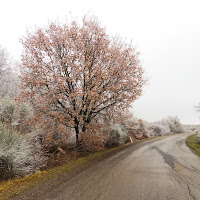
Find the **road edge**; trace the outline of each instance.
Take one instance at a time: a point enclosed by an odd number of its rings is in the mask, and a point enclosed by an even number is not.
[[[197,134],[193,134],[193,135],[188,136],[186,140],[186,144],[191,150],[194,154],[200,157],[200,146],[199,142],[198,144],[199,140],[197,136]]]

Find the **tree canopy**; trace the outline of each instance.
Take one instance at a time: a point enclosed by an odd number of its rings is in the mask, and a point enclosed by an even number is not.
[[[119,38],[110,37],[106,32],[105,28],[101,27],[100,23],[96,20],[84,17],[81,24],[75,21],[69,24],[61,24],[51,23],[45,28],[38,28],[34,33],[27,33],[27,36],[22,39],[24,50],[22,57],[23,74],[22,75],[22,87],[23,91],[21,97],[31,102],[37,109],[37,119],[41,120],[44,116],[55,120],[64,126],[74,128],[76,132],[76,137],[77,147],[79,144],[79,133],[86,131],[89,124],[101,113],[105,111],[112,112],[122,110],[129,107],[132,102],[142,93],[142,88],[145,82],[143,75],[143,71],[138,58],[138,54],[133,46],[123,41]]]

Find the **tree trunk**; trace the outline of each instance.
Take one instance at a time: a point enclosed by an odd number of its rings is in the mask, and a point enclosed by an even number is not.
[[[83,124],[82,132],[85,132],[86,130],[86,126],[84,125]]]
[[[76,127],[75,125],[76,137],[76,150],[79,151],[83,151],[85,149],[84,142],[85,141],[81,141],[83,140],[79,138],[80,133],[79,130],[79,123],[75,118]],[[83,134],[86,132],[87,126],[84,124],[82,128],[81,127],[81,131],[83,132]]]
[[[78,124],[75,128],[76,134],[76,150],[79,151],[80,150],[80,146],[79,135],[79,129]]]

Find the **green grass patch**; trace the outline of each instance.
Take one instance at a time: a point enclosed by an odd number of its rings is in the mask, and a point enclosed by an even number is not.
[[[195,134],[196,135],[192,135],[188,137],[187,138],[186,142],[188,146],[189,148],[190,146],[190,148],[194,153],[200,157],[200,144],[198,144],[198,140],[199,142],[197,135]]]

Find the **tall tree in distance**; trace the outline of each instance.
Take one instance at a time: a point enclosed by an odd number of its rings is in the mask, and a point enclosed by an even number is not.
[[[80,145],[80,132],[84,134],[92,121],[101,113],[106,111],[110,113],[128,108],[133,101],[142,94],[142,88],[145,83],[143,75],[143,71],[138,58],[138,54],[132,46],[132,44],[128,44],[116,38],[111,38],[101,26],[99,22],[91,18],[84,17],[81,24],[74,21],[70,24],[66,25],[51,23],[47,28],[39,28],[33,33],[27,33],[27,36],[22,39],[24,50],[22,57],[23,74],[22,75],[22,89],[21,98],[29,101],[37,108],[38,112],[37,119],[41,120],[43,116],[47,116],[52,119],[67,127],[74,128],[76,135],[76,144],[78,149]]]
[[[7,50],[0,46],[0,100],[3,98],[8,97],[12,98],[18,93],[18,89],[17,84],[19,84],[19,81],[16,68],[17,67],[17,63],[13,63],[7,51]],[[15,68],[15,69],[12,68],[16,67]]]
[[[6,80],[6,76],[9,70],[8,58],[8,54],[7,54],[6,50],[1,47],[0,48],[0,98],[2,98],[7,94],[8,90],[6,83],[5,85]]]

